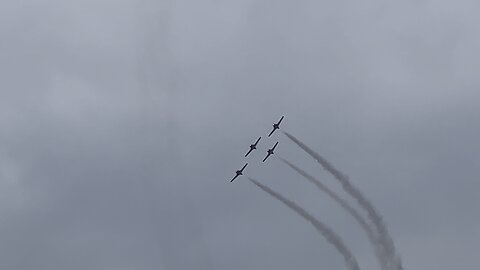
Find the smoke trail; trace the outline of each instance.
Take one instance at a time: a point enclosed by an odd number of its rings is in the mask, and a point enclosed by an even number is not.
[[[284,197],[268,187],[249,177],[247,178],[258,187],[270,195],[283,203],[298,214],[311,223],[320,234],[329,242],[334,245],[338,252],[340,252],[344,258],[345,262],[350,270],[361,270],[355,258],[351,252],[340,237],[330,228],[326,225],[321,222],[314,217],[305,210],[292,201],[289,200]]]
[[[374,207],[371,202],[367,200],[357,188],[351,184],[347,176],[342,173],[331,164],[322,156],[311,149],[298,139],[289,133],[284,131],[283,133],[291,140],[316,160],[321,166],[335,177],[341,184],[344,190],[357,200],[360,206],[366,210],[369,218],[375,226],[379,237],[379,241],[385,253],[389,259],[389,262],[394,269],[399,270],[403,269],[400,259],[396,253],[394,243],[382,218]]]
[[[295,165],[283,158],[279,156],[278,157],[280,160],[302,176],[312,183],[319,189],[330,197],[352,216],[362,228],[365,231],[370,242],[374,246],[375,254],[382,270],[387,270],[388,268],[387,257],[386,259],[382,249],[377,240],[375,233],[367,222],[356,209],[355,209],[345,200],[340,197],[321,182],[317,179]]]

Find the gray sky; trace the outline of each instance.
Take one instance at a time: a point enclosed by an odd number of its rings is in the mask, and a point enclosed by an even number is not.
[[[248,145],[259,136],[266,137],[272,123],[285,113],[283,128],[300,138],[343,170],[383,213],[406,269],[443,270],[480,268],[477,257],[480,236],[480,183],[477,172],[480,165],[480,120],[480,76],[478,1],[361,1],[232,1],[154,0],[20,1],[0,1],[0,239],[0,269],[46,269],[345,269],[341,256],[302,219],[243,179],[228,184],[235,170],[242,166]],[[346,198],[339,185],[312,160],[278,132],[249,156],[246,172],[300,204],[337,231],[351,248],[363,269],[378,269],[367,238],[347,213],[274,158],[261,165],[265,149],[280,140],[276,153],[315,175]]]

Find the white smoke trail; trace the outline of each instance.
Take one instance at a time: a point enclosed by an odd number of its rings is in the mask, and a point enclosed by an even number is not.
[[[337,250],[344,258],[345,262],[347,266],[350,270],[361,270],[355,258],[349,249],[345,244],[339,235],[338,235],[330,228],[326,225],[321,222],[314,217],[305,210],[292,201],[289,200],[284,197],[268,187],[249,177],[248,179],[254,184],[262,190],[283,203],[298,214],[311,223],[320,234],[330,243],[335,246]]]
[[[351,215],[362,228],[365,232],[370,242],[374,246],[375,254],[382,270],[388,270],[388,258],[386,258],[382,248],[379,243],[375,233],[367,222],[356,209],[353,208],[347,201],[340,197],[321,182],[317,179],[298,167],[292,163],[283,158],[278,156],[280,160],[291,168],[316,186],[320,190],[325,193],[337,203],[346,211]]]
[[[301,148],[318,162],[321,166],[335,177],[341,184],[344,190],[357,200],[358,204],[367,211],[370,220],[375,225],[379,238],[379,242],[383,249],[383,251],[389,259],[389,269],[402,270],[403,268],[400,257],[396,254],[394,243],[382,218],[373,205],[356,187],[352,185],[347,176],[338,170],[323,157],[311,149],[305,144],[295,137],[287,132],[283,132],[286,136]]]

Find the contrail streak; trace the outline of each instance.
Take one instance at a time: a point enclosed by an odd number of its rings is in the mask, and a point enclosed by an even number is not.
[[[316,160],[321,166],[335,177],[341,184],[344,190],[357,200],[358,204],[367,211],[369,219],[374,224],[378,234],[380,243],[385,253],[388,257],[392,267],[397,270],[402,270],[403,268],[401,261],[395,250],[394,243],[382,218],[374,207],[372,203],[368,200],[363,195],[356,187],[352,185],[347,176],[338,170],[323,157],[311,149],[297,138],[287,132],[282,132],[291,140]]]
[[[258,187],[270,195],[283,203],[288,207],[294,211],[312,224],[319,233],[329,242],[334,245],[338,252],[340,252],[344,259],[347,266],[350,270],[361,270],[355,258],[351,252],[340,237],[330,228],[326,225],[321,222],[314,217],[305,210],[292,201],[289,200],[284,197],[268,187],[249,177],[247,178]]]
[[[355,219],[355,220],[362,228],[365,231],[370,242],[373,246],[375,251],[376,256],[382,270],[388,270],[388,266],[387,259],[383,253],[383,251],[377,240],[375,233],[367,222],[356,209],[353,208],[347,201],[340,197],[321,182],[317,179],[295,165],[283,158],[278,156],[278,158],[292,169],[312,183],[320,190],[325,193],[337,203]]]

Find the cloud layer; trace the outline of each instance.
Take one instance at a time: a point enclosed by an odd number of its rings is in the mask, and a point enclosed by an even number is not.
[[[478,3],[474,1],[411,1],[396,3],[375,0],[359,3],[340,1],[228,1],[84,1],[77,3],[45,0],[41,1],[3,1],[0,5],[0,234],[0,269],[281,269],[344,268],[343,263],[329,247],[312,238],[302,221],[286,217],[284,211],[240,178],[233,185],[227,182],[245,161],[243,156],[252,140],[267,134],[280,115],[287,115],[282,124],[340,166],[383,213],[406,269],[479,269],[475,251],[480,235],[478,168],[479,164],[479,67]],[[318,176],[327,175],[278,133],[248,157],[248,175],[263,179],[274,187],[334,226],[365,269],[375,269],[375,259],[361,230],[334,204],[310,188],[289,179],[298,176],[274,159],[260,165],[264,152],[276,139],[281,140],[276,152]],[[340,192],[341,188],[332,181],[330,188]],[[297,233],[284,233],[295,227]]]

